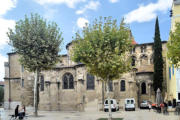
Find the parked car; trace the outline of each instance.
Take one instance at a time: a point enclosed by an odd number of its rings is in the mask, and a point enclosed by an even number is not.
[[[119,110],[119,106],[117,101],[114,99],[110,99],[111,106],[111,110],[114,111],[118,111]],[[104,111],[107,112],[108,112],[109,108],[108,101],[108,99],[105,99],[104,104]]]
[[[145,108],[149,108],[149,104],[152,105],[152,102],[145,100],[143,100],[140,104],[140,109]]]
[[[135,110],[135,99],[133,98],[129,98],[125,99],[125,111],[130,110],[136,111]]]

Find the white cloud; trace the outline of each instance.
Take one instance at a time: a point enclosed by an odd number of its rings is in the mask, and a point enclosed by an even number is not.
[[[1,7],[0,14],[0,27],[1,25],[0,30],[0,49],[2,49],[4,45],[7,45],[8,39],[7,35],[8,29],[9,28],[14,28],[15,24],[15,21],[13,20],[8,20],[4,18],[3,19],[3,14],[4,16],[7,12],[8,11],[15,7],[16,7],[17,0],[4,0],[0,2],[0,9]]]
[[[0,81],[2,81],[5,76],[4,62],[7,62],[8,61],[7,57],[3,56],[0,54]]]
[[[81,17],[80,18],[79,17],[77,21],[77,25],[80,29],[81,28],[85,27],[86,23],[88,24],[90,22],[86,19]]]
[[[58,15],[58,10],[52,8],[46,7],[45,8],[45,12],[43,16],[47,19],[49,20],[53,20],[56,15],[57,13]]]
[[[87,1],[85,0],[34,0],[41,5],[50,4],[66,4],[68,7],[73,8],[74,8],[76,4]]]
[[[112,3],[115,3],[119,1],[120,0],[108,0]]]
[[[7,45],[8,38],[7,35],[8,28],[13,28],[15,25],[15,21],[13,20],[8,20],[3,17],[3,14],[4,16],[7,12],[7,11],[11,10],[11,9],[16,7],[17,0],[1,0],[0,5],[0,49],[1,49],[6,45]],[[4,62],[7,61],[7,58],[4,56],[0,54],[0,80],[3,80],[4,76],[5,69],[4,68]]]
[[[158,0],[157,3],[151,3],[145,6],[144,5],[140,5],[139,8],[136,9],[132,11],[125,15],[125,22],[129,23],[136,22],[146,22],[150,21],[155,18],[156,18],[157,14],[157,12],[165,12],[170,8],[172,4],[172,0]]]
[[[7,11],[15,7],[17,2],[17,0],[1,0],[0,5],[0,15],[2,15],[6,14]]]
[[[13,29],[15,25],[15,21],[13,20],[8,20],[1,18],[0,19],[0,27],[1,25],[0,30],[0,48],[3,49],[1,48],[5,45],[7,45],[8,40],[9,40],[7,36],[8,28],[9,28]]]
[[[100,2],[98,1],[90,1],[90,3],[89,1],[87,5],[86,5],[81,9],[76,11],[76,14],[82,14],[89,9],[90,10],[97,10],[97,9],[100,4]]]

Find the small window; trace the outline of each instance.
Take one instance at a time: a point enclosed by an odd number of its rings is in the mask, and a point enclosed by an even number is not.
[[[145,53],[146,51],[146,46],[144,45],[142,46],[141,47],[141,53]]]
[[[180,93],[178,93],[178,100],[180,100]]]
[[[134,46],[132,50],[131,49],[131,54],[135,53],[136,48]]]
[[[121,80],[121,84],[119,85],[121,85],[120,89],[121,91],[125,91],[125,80]]]
[[[113,92],[111,91],[113,91],[113,86],[112,81],[109,81],[109,91]]]
[[[21,83],[21,87],[24,88],[24,79],[22,79]]]
[[[171,81],[171,67],[169,67],[169,78]]]
[[[41,75],[40,80],[40,91],[44,91],[44,77],[45,76]]]
[[[135,66],[136,62],[136,57],[134,56],[132,56],[132,61],[131,65],[134,66]]]
[[[151,64],[155,63],[153,62],[154,58],[154,54],[152,54],[150,60],[150,64]]]
[[[174,76],[174,63],[172,66],[172,72]]]
[[[87,90],[94,90],[95,86],[94,77],[93,75],[87,74]]]

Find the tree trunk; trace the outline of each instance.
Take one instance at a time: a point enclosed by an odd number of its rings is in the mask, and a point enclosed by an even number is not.
[[[103,107],[104,101],[104,81],[102,81],[102,110],[104,109],[104,105]]]
[[[34,88],[34,114],[36,118],[38,115],[38,110],[37,112],[38,108],[38,84],[39,76],[39,72],[37,68],[36,71],[35,75]]]
[[[109,90],[109,76],[107,79],[106,89],[107,87],[107,91],[108,101],[109,111],[108,114],[109,112],[108,120],[112,120],[112,116],[111,107],[110,97]]]

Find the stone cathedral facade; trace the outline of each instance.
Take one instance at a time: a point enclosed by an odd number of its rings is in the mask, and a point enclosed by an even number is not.
[[[98,110],[102,109],[104,99],[106,99],[106,94],[105,83],[102,82],[101,79],[88,73],[84,64],[72,62],[70,58],[69,53],[72,48],[73,43],[69,43],[66,47],[68,51],[66,55],[61,55],[61,60],[53,69],[46,71],[42,71],[40,76],[39,87],[39,110],[67,110],[84,111],[89,108],[93,108]],[[118,79],[113,81],[109,84],[110,88],[110,92],[111,98],[116,99],[119,103],[120,108],[124,108],[124,99],[129,98],[135,98],[137,107],[142,100],[146,100],[155,101],[155,96],[152,85],[153,79],[153,43],[146,43],[142,44],[136,44],[134,49],[131,51],[132,59],[132,63],[133,69],[129,72],[124,74]],[[17,104],[22,104],[28,106],[33,106],[33,102],[34,98],[33,96],[34,86],[33,88],[34,80],[34,73],[31,73],[25,70],[18,60],[19,58],[18,54],[14,53],[8,53],[8,62],[5,63],[5,78],[4,76],[5,84],[5,100],[4,104],[6,109],[10,108],[14,109]],[[163,59],[166,60],[166,41],[162,41],[163,53]],[[166,80],[166,68],[164,68],[164,81]],[[166,83],[164,82],[164,87]]]

